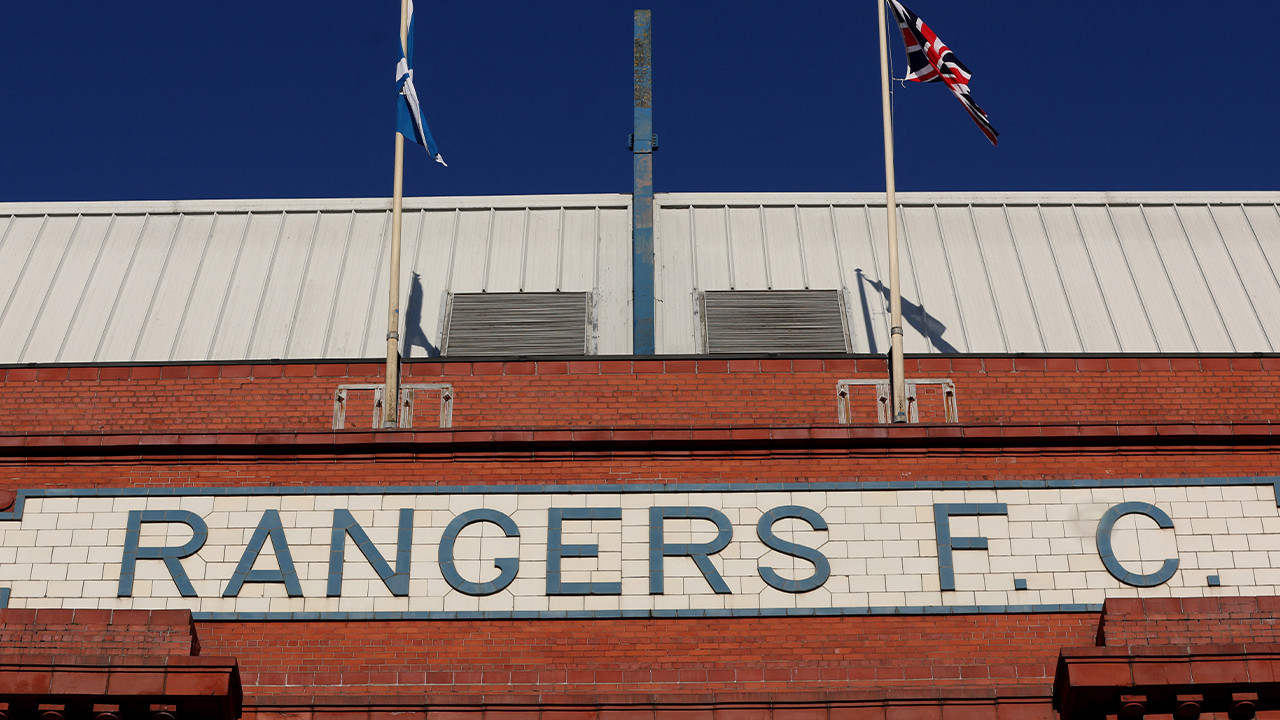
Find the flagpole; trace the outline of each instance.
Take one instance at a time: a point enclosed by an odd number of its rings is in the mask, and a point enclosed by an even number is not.
[[[392,241],[389,276],[389,311],[388,316],[386,376],[383,404],[383,416],[382,427],[395,428],[399,426],[399,293],[402,218],[404,137],[398,130],[395,135],[395,155],[393,181],[392,227]],[[400,27],[400,40],[404,53],[408,55],[408,0],[401,0]]]
[[[908,421],[906,403],[903,350],[903,339],[898,252],[897,219],[895,189],[892,122],[890,103],[890,85],[885,8],[882,0],[875,0],[878,9],[879,21],[880,53],[886,192],[891,321],[890,340],[891,418],[893,423],[904,423]]]

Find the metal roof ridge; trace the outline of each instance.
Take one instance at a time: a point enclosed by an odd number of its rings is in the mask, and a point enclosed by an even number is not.
[[[391,211],[392,198],[369,198],[223,199],[25,202],[0,202],[0,215],[73,215],[218,213],[309,212]],[[629,194],[573,194],[406,197],[404,203],[405,210],[476,208],[551,208],[572,207],[625,209],[631,207]]]
[[[915,191],[897,193],[897,202],[902,205],[1074,205],[1201,204],[1280,204],[1280,191],[972,191]],[[740,205],[747,206],[770,205],[884,205],[884,192],[756,192],[734,193],[702,192],[656,193],[656,202],[667,207]]]
[[[101,201],[0,202],[0,215],[150,214],[348,211],[390,211],[391,198],[271,198]],[[898,193],[900,205],[1022,205],[1253,204],[1280,204],[1280,191],[1006,191],[944,192],[919,191]],[[884,192],[675,192],[654,194],[657,204],[667,207],[745,205],[883,205]],[[407,197],[403,202],[406,209],[611,207],[624,209],[630,207],[630,195],[622,193]]]

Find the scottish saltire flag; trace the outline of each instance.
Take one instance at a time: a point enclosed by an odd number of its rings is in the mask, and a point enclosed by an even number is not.
[[[960,101],[974,121],[993,145],[997,144],[998,134],[991,124],[986,114],[971,98],[968,86],[971,75],[970,71],[921,19],[896,0],[887,0],[896,18],[902,33],[908,60],[908,72],[905,79],[917,82],[935,82],[941,80]]]
[[[412,60],[414,41],[413,0],[408,0],[407,58],[404,47],[402,48],[396,72],[397,76],[397,131],[405,137],[423,145],[436,161],[447,167],[423,118],[419,100],[413,80]]]

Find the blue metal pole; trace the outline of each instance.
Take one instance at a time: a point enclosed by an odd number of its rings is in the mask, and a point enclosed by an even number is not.
[[[652,153],[655,149],[652,120],[651,10],[635,10],[633,46],[634,54],[634,113],[632,142],[633,162],[633,234],[633,355],[655,355],[654,302],[654,269]]]

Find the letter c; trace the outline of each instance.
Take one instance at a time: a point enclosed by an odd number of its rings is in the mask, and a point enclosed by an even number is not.
[[[1180,561],[1176,558],[1167,558],[1160,569],[1151,574],[1143,575],[1127,571],[1115,557],[1111,545],[1111,536],[1115,523],[1123,516],[1133,514],[1145,515],[1155,521],[1159,528],[1168,529],[1173,528],[1173,522],[1167,514],[1156,506],[1142,502],[1125,502],[1112,507],[1104,514],[1099,523],[1096,537],[1099,554],[1106,569],[1115,578],[1126,584],[1137,587],[1152,587],[1160,585],[1172,578],[1178,567]]]

